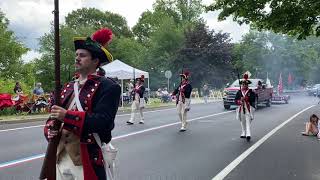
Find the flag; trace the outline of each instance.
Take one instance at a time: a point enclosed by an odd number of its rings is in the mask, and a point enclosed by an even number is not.
[[[288,85],[291,85],[293,81],[293,77],[292,77],[291,73],[289,73],[288,78]]]
[[[282,76],[282,74],[280,73],[278,85],[278,94],[282,94],[283,90]]]
[[[271,82],[269,78],[268,77],[268,71],[267,73],[266,86],[269,87],[271,87]]]

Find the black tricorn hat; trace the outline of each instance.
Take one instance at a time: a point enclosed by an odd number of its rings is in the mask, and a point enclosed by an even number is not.
[[[144,75],[140,75],[142,76],[138,78],[135,79],[137,80],[141,80],[139,81],[144,82],[144,77],[145,79]]]
[[[75,50],[80,49],[85,49],[89,51],[97,57],[98,57],[100,61],[100,65],[106,64],[113,61],[113,58],[111,54],[105,47],[111,40],[112,36],[112,31],[106,28],[97,31],[91,36],[93,37],[75,37],[74,40]]]
[[[248,81],[249,75],[248,74],[244,74],[243,76],[243,80],[240,81],[241,84],[247,84],[247,85],[252,83],[249,79]]]
[[[189,71],[185,71],[181,74],[179,75],[185,79],[189,79],[190,73]]]

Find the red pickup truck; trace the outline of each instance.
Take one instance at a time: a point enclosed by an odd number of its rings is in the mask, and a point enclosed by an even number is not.
[[[255,105],[257,109],[259,104],[264,104],[268,107],[270,107],[273,93],[273,87],[263,83],[265,82],[261,79],[248,79],[253,83],[249,84],[249,88],[253,90],[256,94],[256,101]],[[240,89],[239,84],[239,80],[235,80],[231,85],[224,89],[223,102],[225,110],[226,109],[230,109],[231,105],[236,105],[235,102],[235,97],[238,90]]]

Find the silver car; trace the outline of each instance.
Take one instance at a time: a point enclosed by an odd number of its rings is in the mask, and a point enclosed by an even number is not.
[[[320,84],[315,84],[312,88],[307,90],[308,94],[308,95],[315,96],[319,96],[320,94]]]

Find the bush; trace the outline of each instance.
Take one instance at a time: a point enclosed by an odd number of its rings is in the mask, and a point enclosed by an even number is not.
[[[0,110],[0,116],[11,115],[18,113],[17,112],[15,108],[16,107],[8,107],[6,108],[2,109],[4,110]]]
[[[14,94],[14,91],[13,90],[15,86],[16,82],[15,80],[11,79],[4,79],[0,78],[0,93],[5,93]],[[22,87],[22,89],[24,93],[24,94],[28,94],[29,95],[31,93],[32,87],[27,85],[26,83],[22,82],[19,81]]]

